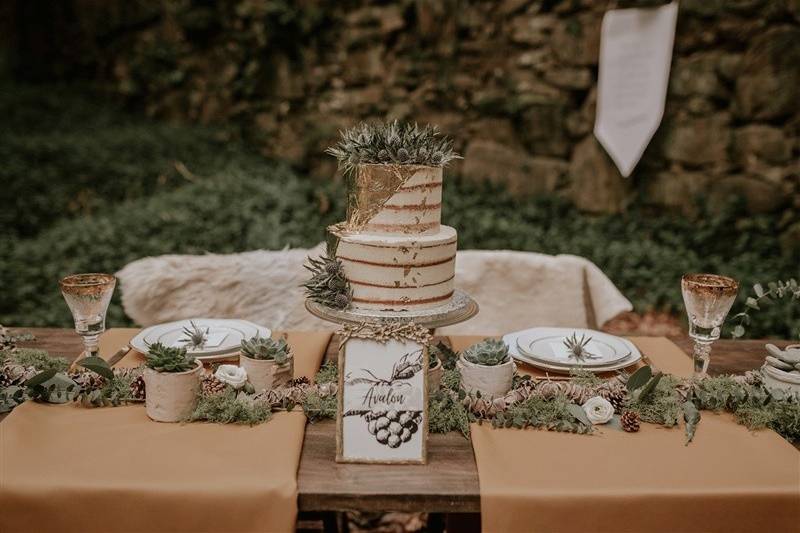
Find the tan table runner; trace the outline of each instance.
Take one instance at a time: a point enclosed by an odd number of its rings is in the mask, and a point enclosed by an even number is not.
[[[0,529],[3,533],[45,531],[74,532],[267,532],[294,531],[297,509],[297,474],[305,427],[305,417],[299,412],[275,414],[269,422],[254,427],[210,424],[166,424],[149,421],[142,405],[91,409],[73,405],[57,406],[26,402],[0,424]],[[290,332],[287,337],[295,356],[295,376],[313,376],[322,361],[331,333]],[[130,339],[137,330],[109,330],[102,340],[101,353],[107,358]],[[133,353],[120,362],[124,365],[137,365],[141,356]]]
[[[472,424],[472,441],[480,480],[482,527],[484,532],[544,532],[548,533],[595,532],[705,532],[800,531],[800,453],[773,431],[750,432],[727,416],[704,411],[693,442],[685,447],[683,428],[668,429],[643,423],[641,432],[630,434],[602,426],[596,435],[584,436],[533,430],[493,429],[487,425]],[[660,370],[680,375],[691,375],[692,360],[667,339],[636,337],[631,339]],[[459,350],[476,341],[477,337],[452,337],[453,348]]]

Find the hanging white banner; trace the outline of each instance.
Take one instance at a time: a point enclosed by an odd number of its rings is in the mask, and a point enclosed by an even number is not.
[[[668,82],[678,8],[677,1],[661,7],[612,10],[606,12],[602,23],[598,83],[598,94],[594,134],[606,150],[624,177],[628,177],[636,166],[662,119]]]

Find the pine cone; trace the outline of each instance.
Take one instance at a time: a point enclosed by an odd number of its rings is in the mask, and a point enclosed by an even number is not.
[[[205,375],[201,380],[201,390],[202,394],[207,395],[213,395],[218,394],[224,392],[227,386],[223,381],[219,380],[216,376],[212,375]]]
[[[637,412],[631,411],[625,411],[621,417],[621,424],[624,431],[629,432],[638,432],[640,428],[640,418]]]
[[[89,392],[103,388],[107,382],[105,378],[93,372],[86,370],[76,371],[70,373],[69,376],[80,388],[81,392]]]
[[[303,385],[310,385],[310,381],[307,376],[303,376],[299,378],[294,378],[290,380],[287,384],[287,387],[297,387]]]
[[[9,373],[4,371],[4,369],[0,369],[0,388],[5,388],[10,386],[14,384],[14,381]]]
[[[625,402],[627,398],[627,391],[622,387],[618,388],[613,388],[601,390],[599,395],[601,396],[612,404],[616,413],[621,413],[624,407]]]
[[[8,362],[5,364],[0,366],[0,387],[6,387],[14,385],[20,385],[40,372],[37,369],[31,366],[25,366],[14,363]]]
[[[130,394],[133,399],[137,400],[144,401],[146,397],[146,392],[145,383],[143,378],[144,377],[140,375],[133,380],[130,385]]]

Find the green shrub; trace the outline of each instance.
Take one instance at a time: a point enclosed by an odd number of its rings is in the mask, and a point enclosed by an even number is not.
[[[123,112],[112,105],[81,94],[70,88],[55,86],[46,91],[41,89],[0,86],[0,162],[0,201],[4,207],[0,212],[0,226],[15,236],[31,237],[61,219],[98,213],[121,201],[149,196],[185,185],[198,176],[213,175],[226,169],[232,163],[258,167],[264,160],[234,143],[224,143],[217,139],[217,132],[202,127],[184,128],[145,120]]]
[[[57,280],[68,273],[84,271],[115,272],[129,262],[142,257],[171,253],[228,253],[256,249],[280,249],[286,246],[309,247],[323,240],[325,227],[342,217],[322,208],[327,202],[320,199],[320,187],[308,180],[302,180],[279,165],[246,174],[238,170],[151,197],[121,203],[96,215],[59,222],[33,239],[15,240],[0,249],[0,277],[5,294],[0,303],[0,323],[34,326],[54,325],[69,326],[70,318],[57,287]],[[119,305],[118,292],[109,312],[109,323],[118,325],[127,323]]]
[[[129,262],[145,256],[173,253],[231,253],[245,250],[311,246],[325,239],[325,226],[344,217],[344,186],[333,182],[319,183],[298,176],[284,165],[269,162],[236,142],[219,143],[214,132],[203,128],[170,126],[133,118],[116,108],[52,89],[45,91],[30,89],[0,92],[0,111],[6,113],[0,128],[1,181],[0,244],[0,324],[36,326],[71,326],[70,316],[57,289],[57,280],[65,274],[82,271],[116,271]],[[467,182],[448,175],[444,198],[444,222],[459,229],[459,249],[512,249],[583,256],[595,262],[634,304],[637,310],[658,309],[684,313],[678,282],[685,271],[709,271],[733,276],[742,283],[738,306],[742,305],[749,287],[756,282],[798,276],[799,257],[782,255],[777,238],[781,225],[777,215],[746,216],[734,207],[719,215],[706,215],[693,222],[680,216],[637,210],[621,215],[592,216],[583,214],[561,198],[516,198],[497,186]],[[800,309],[777,305],[760,312],[747,332],[752,337],[797,335],[800,330]],[[120,306],[118,291],[109,313],[110,325],[129,324]],[[181,161],[191,173],[179,173],[174,162]]]

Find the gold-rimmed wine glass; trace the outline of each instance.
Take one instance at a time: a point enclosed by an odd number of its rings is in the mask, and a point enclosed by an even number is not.
[[[694,377],[701,377],[706,375],[710,361],[711,345],[720,337],[721,327],[735,300],[738,290],[738,282],[732,278],[720,275],[695,273],[683,275],[681,282],[682,294],[689,321],[689,335],[694,342],[693,356],[694,364]]]
[[[116,279],[113,275],[101,273],[84,273],[69,275],[60,280],[59,285],[63,296],[73,316],[76,332],[83,338],[84,348],[82,358],[99,355],[99,337],[105,330],[105,322],[107,310],[111,300],[116,283]]]

